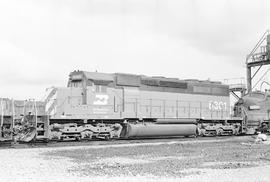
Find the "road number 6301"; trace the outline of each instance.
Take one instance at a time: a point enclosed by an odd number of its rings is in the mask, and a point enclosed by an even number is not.
[[[225,102],[219,101],[221,102],[217,101],[210,101],[209,104],[209,109],[212,110],[226,110],[227,108],[227,103]]]

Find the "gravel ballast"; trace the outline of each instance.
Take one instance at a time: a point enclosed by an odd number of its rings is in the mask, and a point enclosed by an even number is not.
[[[244,137],[232,138],[186,139],[186,142],[182,139],[160,140],[149,140],[139,143],[126,141],[119,144],[110,143],[103,145],[94,145],[55,147],[27,148],[23,149],[4,149],[0,150],[1,159],[0,168],[0,173],[2,181],[63,181],[67,182],[72,181],[155,181],[240,181],[270,181],[270,147],[269,143],[254,143],[254,139],[249,136]]]

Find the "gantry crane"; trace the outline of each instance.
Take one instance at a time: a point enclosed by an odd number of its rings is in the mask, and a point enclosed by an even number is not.
[[[256,45],[252,50],[250,54],[248,54],[246,58],[247,78],[247,91],[248,93],[252,91],[269,71],[270,71],[270,68],[265,72],[257,82],[253,85],[252,82],[254,78],[260,70],[264,65],[269,65],[270,63],[270,30],[267,30],[263,35]],[[252,75],[252,68],[256,69],[256,70]]]

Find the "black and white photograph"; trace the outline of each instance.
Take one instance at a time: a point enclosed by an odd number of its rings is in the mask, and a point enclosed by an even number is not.
[[[0,153],[0,181],[8,182],[111,182],[115,181],[144,182],[270,182],[270,1],[266,0],[0,0]]]

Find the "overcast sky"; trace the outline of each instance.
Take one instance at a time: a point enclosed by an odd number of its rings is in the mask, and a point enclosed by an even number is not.
[[[241,77],[245,76],[245,57],[254,46],[260,37],[270,26],[270,1],[264,0],[249,1],[245,0],[128,0],[22,0],[15,1],[10,0],[1,0],[0,5],[0,82],[1,86],[0,97],[9,97],[21,99],[32,98],[41,98],[46,88],[53,86],[66,86],[69,72],[76,70],[97,71],[110,73],[119,72],[170,77],[202,79],[221,80],[227,78]]]

